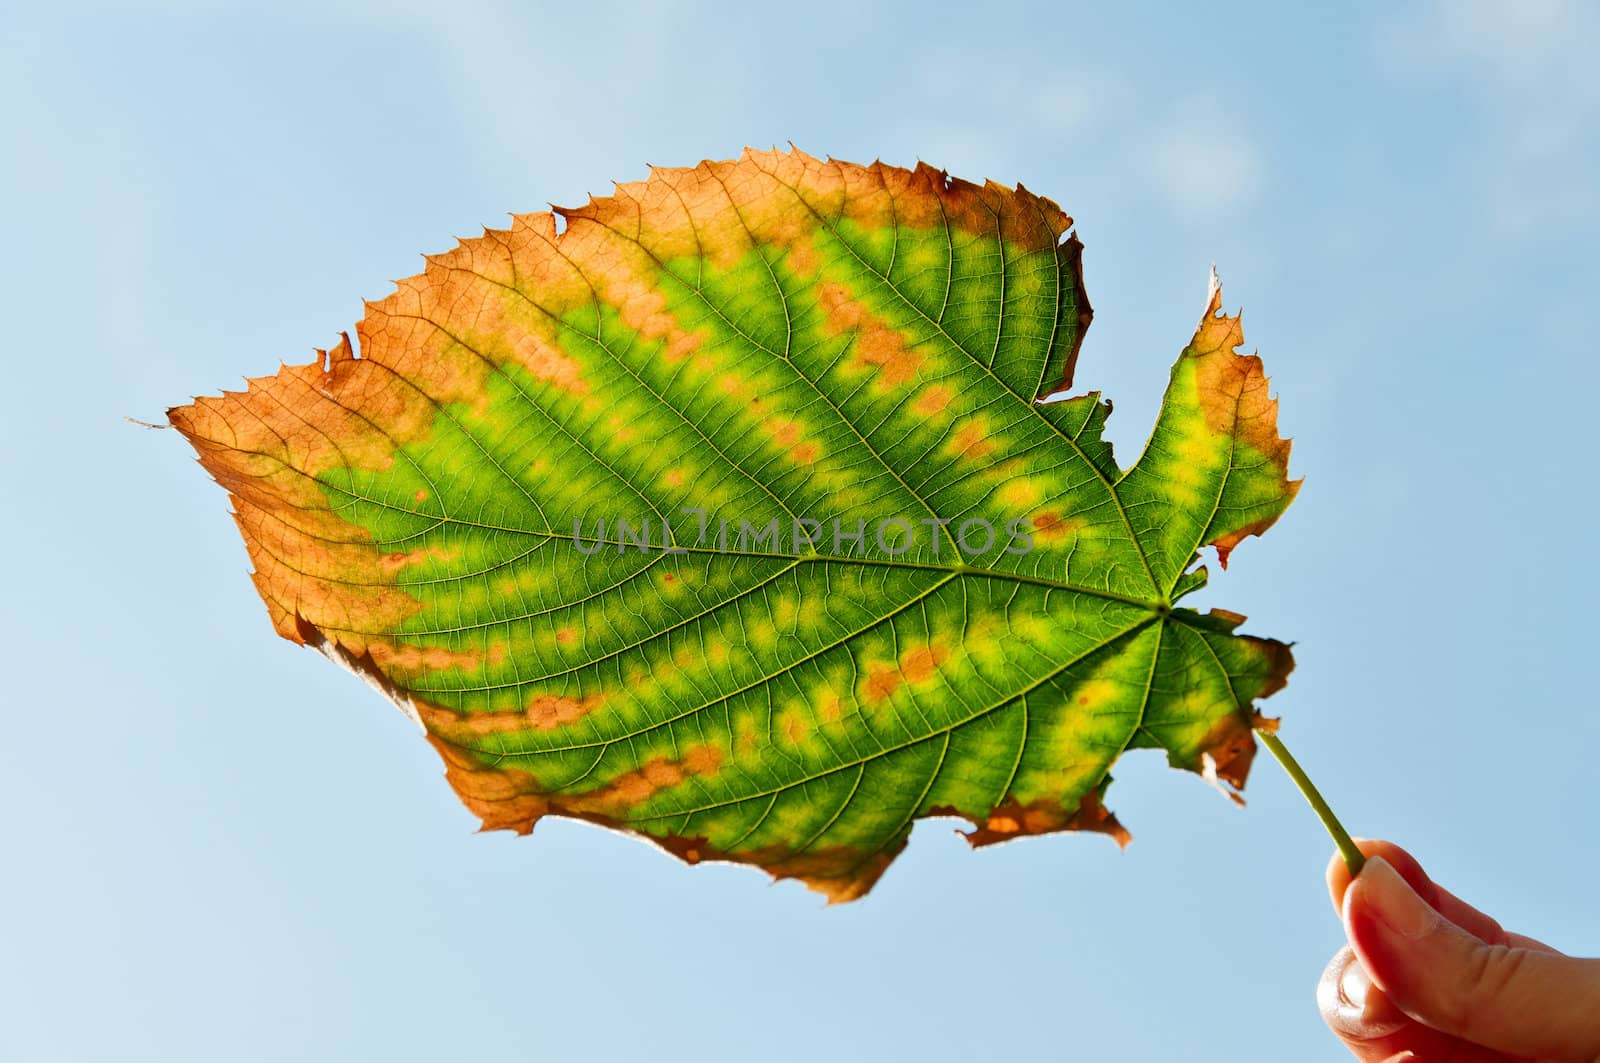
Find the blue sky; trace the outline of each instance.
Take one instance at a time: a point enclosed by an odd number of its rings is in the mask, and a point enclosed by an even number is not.
[[[850,160],[929,161],[967,178],[1025,182],[1076,216],[1096,315],[1077,378],[1116,400],[1110,433],[1126,459],[1143,442],[1173,358],[1200,314],[1212,261],[1273,377],[1305,490],[1270,536],[1243,544],[1203,601],[1250,614],[1247,630],[1297,640],[1298,672],[1268,708],[1351,829],[1408,844],[1443,882],[1513,926],[1575,952],[1600,953],[1593,776],[1600,724],[1593,674],[1595,307],[1600,229],[1600,18],[1592,7],[1554,1],[1423,5],[762,5],[285,4],[17,5],[0,18],[0,294],[7,313],[0,638],[10,682],[1,798],[7,847],[0,887],[0,1060],[575,1059],[1343,1059],[1315,1014],[1311,988],[1341,936],[1320,884],[1330,844],[1275,764],[1259,760],[1244,812],[1149,753],[1122,762],[1109,801],[1137,838],[1123,854],[1101,837],[1044,837],[972,854],[943,821],[921,823],[906,853],[865,902],[829,911],[803,889],[731,867],[687,868],[641,845],[576,823],[546,822],[532,839],[478,835],[411,726],[358,681],[272,635],[225,505],[177,436],[127,424],[325,347],[419,258],[514,212],[571,202],[662,165],[788,141]]]

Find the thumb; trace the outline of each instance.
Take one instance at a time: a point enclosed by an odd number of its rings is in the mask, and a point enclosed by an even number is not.
[[[1485,942],[1452,923],[1422,899],[1384,859],[1370,859],[1344,896],[1343,916],[1349,938],[1367,973],[1397,1007],[1422,1023],[1466,1041],[1515,1055],[1576,1063],[1590,1063],[1600,1057],[1600,962]]]

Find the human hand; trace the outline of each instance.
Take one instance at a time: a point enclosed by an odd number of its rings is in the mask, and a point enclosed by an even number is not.
[[[1333,956],[1318,986],[1318,1004],[1328,1025],[1363,1063],[1494,1063],[1498,1061],[1536,1061],[1552,1063],[1600,1063],[1600,959],[1570,958],[1533,939],[1507,932],[1494,920],[1433,883],[1413,857],[1388,841],[1362,841],[1358,845],[1369,860],[1355,879],[1337,854],[1328,868],[1328,885],[1351,943]]]

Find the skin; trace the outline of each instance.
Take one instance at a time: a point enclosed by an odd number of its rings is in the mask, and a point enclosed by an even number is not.
[[[1491,1063],[1495,1061],[1538,1061],[1542,1063],[1600,1063],[1600,960],[1569,957],[1536,940],[1506,931],[1494,920],[1432,882],[1414,857],[1385,840],[1358,842],[1369,862],[1354,880],[1337,853],[1326,872],[1332,901],[1342,918],[1349,941],[1331,960],[1317,989],[1318,1004],[1329,1027],[1362,1063]]]

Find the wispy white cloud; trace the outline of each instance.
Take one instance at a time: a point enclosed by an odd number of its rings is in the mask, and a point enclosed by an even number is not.
[[[1490,117],[1490,139],[1482,148],[1487,163],[1486,218],[1501,231],[1526,231],[1548,225],[1594,218],[1600,211],[1594,195],[1593,160],[1600,151],[1600,7],[1578,0],[1439,0],[1425,12],[1390,24],[1382,41],[1391,61],[1463,77],[1476,103]]]
[[[1003,176],[1010,172],[1016,157],[1039,143],[1093,143],[1122,117],[1120,86],[1104,72],[1086,67],[1040,71],[1030,66],[944,48],[926,50],[907,71],[899,135],[924,160],[968,177]],[[1026,143],[1018,143],[1018,130],[1026,130]]]
[[[545,9],[504,0],[466,0],[445,6],[410,0],[391,5],[372,0],[350,0],[354,10],[410,29],[435,50],[443,76],[436,87],[456,110],[477,165],[539,176],[542,187],[584,189],[592,184],[594,158],[575,164],[572,148],[580,143],[627,160],[618,179],[643,178],[646,160],[622,152],[639,150],[639,127],[647,122],[654,99],[631,96],[640,86],[663,80],[683,46],[680,0],[667,0],[622,11],[608,7]],[[597,138],[594,131],[603,126],[617,135]]]
[[[920,116],[915,132],[930,161],[979,174],[991,165],[1005,172],[1018,147],[1011,143],[1020,127],[1031,141],[1071,145],[1071,156],[1095,160],[1092,168],[1158,199],[1184,218],[1209,217],[1247,203],[1263,185],[1263,158],[1241,119],[1209,98],[1193,97],[1171,104],[1153,99],[1140,85],[1088,64],[1043,71],[1027,65],[982,60],[954,52],[929,52],[913,79]]]
[[[1221,111],[1214,102],[1196,97],[1183,103],[1135,139],[1131,159],[1137,172],[1178,214],[1191,218],[1212,216],[1243,205],[1256,196],[1262,182],[1261,152],[1236,118]]]
[[[445,77],[440,87],[459,108],[479,165],[539,173],[544,184],[581,187],[598,162],[615,153],[625,178],[642,176],[638,141],[668,140],[640,127],[660,100],[626,95],[642,84],[657,83],[686,104],[704,108],[697,121],[711,133],[762,126],[762,113],[726,96],[741,84],[800,125],[791,131],[806,149],[906,163],[918,158],[967,177],[1012,180],[1042,153],[1059,152],[1083,186],[1160,202],[1184,219],[1211,218],[1249,203],[1264,185],[1265,161],[1241,114],[1208,97],[1162,97],[1147,83],[1086,59],[1045,66],[952,45],[928,47],[901,61],[871,104],[878,115],[866,144],[804,141],[812,110],[826,117],[828,107],[798,107],[763,82],[772,66],[739,47],[737,33],[719,44],[721,75],[700,85],[685,86],[684,55],[700,55],[708,45],[681,3],[650,4],[630,17],[606,20],[606,48],[597,54],[570,24],[531,16],[506,0],[465,0],[446,9],[413,0],[382,6],[390,20],[402,19],[436,49]],[[843,27],[869,18],[846,0],[826,0],[807,16]],[[583,144],[586,159],[581,167],[570,162],[572,144]],[[377,0],[344,0],[358,9],[378,9]],[[860,121],[853,115],[837,123],[847,130]],[[700,150],[715,153],[718,144],[710,139]],[[683,156],[649,161],[684,162]]]

